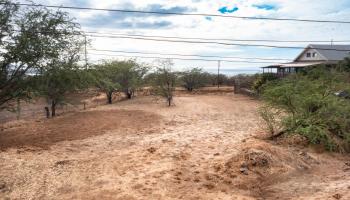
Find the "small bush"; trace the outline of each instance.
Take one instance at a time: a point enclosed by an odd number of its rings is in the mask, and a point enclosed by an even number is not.
[[[177,80],[176,73],[175,73],[171,71],[171,66],[172,68],[173,64],[172,60],[168,59],[164,60],[158,60],[159,66],[156,72],[154,81],[153,85],[153,89],[156,93],[157,94],[165,98],[169,107],[170,107],[173,101],[174,94],[176,83],[176,78]]]

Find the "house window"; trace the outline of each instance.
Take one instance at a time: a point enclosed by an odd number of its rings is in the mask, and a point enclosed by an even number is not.
[[[312,57],[316,57],[317,55],[317,53],[315,51],[312,55]]]
[[[311,53],[307,53],[306,56],[308,58],[312,57],[311,56]]]

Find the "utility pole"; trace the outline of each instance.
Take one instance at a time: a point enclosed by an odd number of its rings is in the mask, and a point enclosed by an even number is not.
[[[85,46],[85,68],[87,71],[88,66],[87,55],[87,42],[86,35],[84,35],[85,42],[84,40]]]
[[[331,46],[333,46],[333,39],[331,39]]]
[[[222,61],[218,60],[218,70],[217,79],[217,83],[218,89],[220,86],[219,80],[220,74],[220,66],[221,62]]]

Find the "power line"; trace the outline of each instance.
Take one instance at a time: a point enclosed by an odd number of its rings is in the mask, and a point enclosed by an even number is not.
[[[350,24],[350,21],[330,20],[323,20],[307,19],[285,18],[260,17],[239,16],[225,15],[214,14],[200,13],[187,13],[171,12],[149,11],[132,10],[120,9],[116,9],[96,8],[88,7],[66,6],[46,5],[40,4],[18,3],[11,3],[9,4],[15,5],[22,6],[37,7],[58,8],[64,9],[85,10],[106,11],[111,12],[132,13],[148,14],[165,15],[191,16],[217,17],[224,18],[246,19],[255,20],[261,20],[282,21],[291,21],[302,22],[323,23],[329,23],[346,24]],[[1,4],[7,4],[9,3],[0,3]]]
[[[31,33],[50,33],[65,34],[80,35],[85,34],[85,35],[89,34],[93,34],[87,36],[93,37],[97,37],[116,38],[120,38],[115,36],[135,37],[150,38],[155,38],[176,39],[193,40],[216,41],[223,41],[244,42],[266,42],[285,43],[327,43],[331,42],[336,43],[346,42],[350,42],[350,40],[280,40],[258,39],[236,39],[220,38],[214,39],[216,38],[211,38],[191,37],[187,37],[167,36],[153,35],[133,34],[111,33],[103,33],[95,31],[83,31],[75,33],[64,32],[40,31],[35,31]],[[19,30],[14,30],[17,32],[22,32]]]
[[[146,38],[140,37],[122,36],[108,36],[108,38],[116,38],[129,39],[144,40],[162,42],[181,43],[200,44],[214,44],[230,46],[236,46],[255,47],[265,47],[272,48],[291,49],[305,49],[305,47],[295,46],[278,46],[274,45],[258,44],[235,43],[216,42],[206,41],[202,41],[182,40],[174,40],[166,39]],[[308,49],[320,50],[339,51],[346,51],[346,52],[350,51],[350,49],[345,49],[325,48],[315,48],[311,47]],[[88,35],[89,36],[97,37],[101,37],[102,36],[98,36]]]
[[[193,39],[198,40],[219,41],[230,41],[251,42],[266,42],[287,43],[327,43],[331,42],[331,41],[335,43],[346,42],[350,42],[350,40],[280,40],[260,39],[241,39],[217,38],[219,39],[212,38],[192,37],[185,37],[169,36],[153,35],[133,34],[113,33],[103,33],[95,31],[84,31],[84,33],[95,34],[100,34],[107,37],[112,36],[127,36],[151,38],[156,38],[177,39],[182,39],[189,40]]]
[[[167,39],[147,38],[142,37],[124,36],[109,36],[91,35],[87,35],[85,36],[95,37],[114,38],[129,39],[144,40],[162,42],[180,43],[201,44],[213,44],[229,46],[233,46],[254,47],[266,47],[270,48],[291,49],[305,49],[305,47],[297,46],[279,46],[275,45],[257,44],[237,43],[216,42],[208,41],[204,41],[184,40],[173,40]],[[346,49],[326,48],[320,48],[308,47],[308,49],[318,50],[339,51],[346,52],[350,52],[350,49]],[[61,33],[62,34],[70,34],[68,33]],[[59,33],[57,33],[57,34],[61,34]],[[35,33],[37,32],[32,32]],[[44,33],[46,32],[41,32]],[[77,34],[80,35],[82,34]]]
[[[91,55],[112,56],[115,57],[121,57],[138,58],[143,58],[160,59],[170,59],[177,60],[194,61],[200,61],[217,62],[219,60],[223,62],[236,63],[245,63],[262,64],[271,64],[271,62],[263,62],[245,61],[230,60],[218,59],[215,60],[213,59],[209,59],[191,58],[187,58],[169,57],[149,56],[135,56],[116,54],[106,54],[92,53],[88,53]]]
[[[273,48],[292,49],[305,49],[305,47],[295,46],[278,46],[274,45],[258,44],[235,43],[219,42],[205,41],[185,40],[179,40],[161,39],[155,38],[127,36],[121,36],[91,35],[84,35],[87,36],[93,37],[114,38],[129,39],[144,40],[153,41],[164,42],[181,43],[202,44],[214,44],[230,46],[236,46],[257,47],[266,47]],[[350,51],[350,49],[345,49],[325,48],[311,48],[311,47],[308,49],[320,50],[341,51]],[[35,33],[50,33],[49,31],[47,32],[43,31],[45,32],[32,32]],[[72,33],[73,35],[82,35],[77,33],[76,33]],[[61,34],[68,34],[72,34],[63,32]],[[55,32],[56,34],[60,34],[60,33]]]
[[[123,53],[140,54],[157,55],[172,56],[176,56],[195,57],[199,57],[210,58],[229,59],[247,59],[271,61],[280,61],[285,60],[283,61],[289,60],[293,60],[291,59],[282,59],[266,58],[248,57],[242,57],[224,56],[205,55],[191,54],[177,54],[159,53],[140,52],[138,51],[129,51],[111,50],[92,49],[88,49],[94,51],[110,52]]]

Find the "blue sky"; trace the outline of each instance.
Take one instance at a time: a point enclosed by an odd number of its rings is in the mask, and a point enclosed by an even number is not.
[[[227,14],[236,12],[240,9],[238,7],[234,6],[230,9],[228,6],[224,6],[218,9],[218,11],[222,14]]]
[[[167,36],[242,39],[306,40],[339,40],[350,39],[350,25],[342,24],[327,24],[309,23],[266,21],[234,19],[227,18],[188,16],[162,16],[153,14],[149,15],[142,14],[76,10],[72,11],[66,10],[82,25],[82,29],[88,31],[111,32],[125,34],[160,35]],[[350,0],[324,0],[320,1],[298,0],[289,1],[285,0],[239,0],[235,1],[223,0],[179,0],[175,1],[153,0],[142,1],[128,0],[35,0],[33,2],[54,5],[59,5],[136,10],[170,12],[205,13],[240,16],[289,18],[329,20],[350,20]],[[90,48],[155,53],[182,54],[192,54],[245,57],[282,58],[293,59],[301,51],[297,50],[280,49],[257,47],[226,46],[210,44],[192,44],[145,41],[120,38],[90,38],[92,43]],[[221,62],[222,69],[232,73],[258,71],[260,67],[269,64],[233,63]],[[218,62],[192,61],[174,61],[176,69],[187,69],[193,67],[201,67],[209,71],[215,71]],[[103,59],[111,58],[113,56],[100,56],[89,54],[89,61],[94,62]],[[276,44],[278,45],[306,46],[307,43],[290,44],[286,43]],[[139,59],[140,62],[153,63],[153,59]],[[243,42],[250,44],[254,42]],[[88,53],[97,53],[92,51]],[[123,57],[114,57],[120,59]]]
[[[263,3],[261,4],[253,4],[252,6],[258,9],[267,10],[278,10],[278,5],[277,5],[273,3]]]

